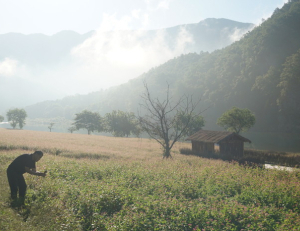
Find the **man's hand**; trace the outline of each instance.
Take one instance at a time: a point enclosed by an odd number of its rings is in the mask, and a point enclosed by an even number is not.
[[[28,173],[32,175],[35,175],[45,177],[47,172],[46,170],[44,173],[40,172],[36,172],[36,169],[32,169],[32,170],[27,167],[25,167],[25,171]]]

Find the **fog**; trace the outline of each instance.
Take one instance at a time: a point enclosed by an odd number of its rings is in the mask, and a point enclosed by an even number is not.
[[[1,105],[0,113],[8,108],[15,107],[21,107],[47,100],[53,100],[61,98],[65,96],[77,94],[85,94],[114,86],[119,85],[148,71],[152,68],[156,67],[173,58],[191,52],[210,51],[221,48],[241,38],[241,36],[252,28],[222,28],[218,44],[210,44],[206,47],[207,42],[201,45],[195,43],[195,39],[191,28],[196,26],[196,24],[188,25],[184,25],[172,28],[151,31],[141,30],[122,30],[130,20],[127,18],[118,20],[114,15],[107,15],[98,30],[94,31],[88,38],[70,48],[65,54],[60,50],[55,54],[56,47],[45,48],[41,47],[46,50],[41,51],[33,46],[28,48],[24,52],[23,56],[6,57],[0,61],[0,74],[1,82],[0,91],[1,97],[0,101]],[[212,29],[204,21],[202,26],[209,31]],[[58,38],[48,37],[44,41],[52,41]],[[113,29],[107,32],[107,28]],[[63,42],[67,44],[68,40]]]
[[[157,66],[172,58],[185,53],[185,49],[188,44],[193,43],[193,39],[183,28],[176,40],[175,46],[171,49],[166,40],[166,35],[164,30],[156,32],[153,38],[145,38],[145,32],[141,31],[136,31],[129,34],[125,32],[119,31],[114,32],[108,35],[98,32],[92,37],[88,39],[82,44],[72,50],[72,54],[76,68],[73,69],[76,73],[76,81],[75,86],[79,88],[84,85],[86,89],[80,89],[86,92],[102,88],[106,88],[126,82],[130,79],[134,78],[153,67]],[[88,78],[81,79],[84,76],[88,76]]]

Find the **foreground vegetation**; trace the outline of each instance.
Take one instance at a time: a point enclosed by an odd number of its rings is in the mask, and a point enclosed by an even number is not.
[[[180,155],[178,149],[191,145],[179,143],[174,149],[173,159],[163,161],[158,144],[153,141],[144,139],[118,138],[72,134],[66,134],[0,129],[0,230],[300,230],[300,173],[271,170],[245,168],[234,162],[227,162],[196,157]],[[48,176],[44,178],[26,175],[28,191],[24,207],[11,207],[8,197],[9,193],[5,170],[10,162],[17,156],[25,152],[29,153],[36,148],[48,151],[38,164],[38,170],[48,170]]]

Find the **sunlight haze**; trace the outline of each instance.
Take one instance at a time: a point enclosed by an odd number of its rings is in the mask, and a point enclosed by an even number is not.
[[[234,0],[228,1],[218,0],[190,0],[186,1],[180,0],[115,0],[109,1],[87,0],[50,0],[39,1],[35,0],[23,1],[19,0],[9,1],[0,0],[0,35],[11,33],[20,33],[27,36],[39,33],[49,36],[35,35],[49,40],[60,31],[73,31],[82,35],[89,33],[92,34],[68,51],[68,56],[53,60],[49,63],[40,63],[43,59],[35,61],[17,58],[13,56],[0,57],[0,81],[9,81],[13,79],[21,79],[39,87],[43,93],[37,101],[55,99],[74,94],[85,94],[118,85],[126,82],[175,57],[191,52],[188,48],[195,43],[193,36],[185,29],[184,24],[196,24],[208,18],[224,18],[239,22],[258,24],[272,14],[277,7],[281,7],[286,1],[282,0],[252,0],[242,1]],[[171,47],[168,43],[170,39],[165,29],[183,24]],[[236,29],[229,37],[232,42],[239,40],[247,30]],[[35,52],[39,52],[39,48],[34,48]],[[156,30],[150,35],[149,30]],[[212,51],[207,48],[203,51]]]

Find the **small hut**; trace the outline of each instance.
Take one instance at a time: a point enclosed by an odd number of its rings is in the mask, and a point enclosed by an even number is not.
[[[215,148],[218,144],[220,154],[224,155],[239,156],[243,156],[244,148],[244,142],[252,142],[248,139],[243,137],[233,132],[223,131],[215,131],[201,130],[187,138],[186,140],[190,140],[192,143],[192,151],[196,153],[203,154],[208,154],[216,152]]]

